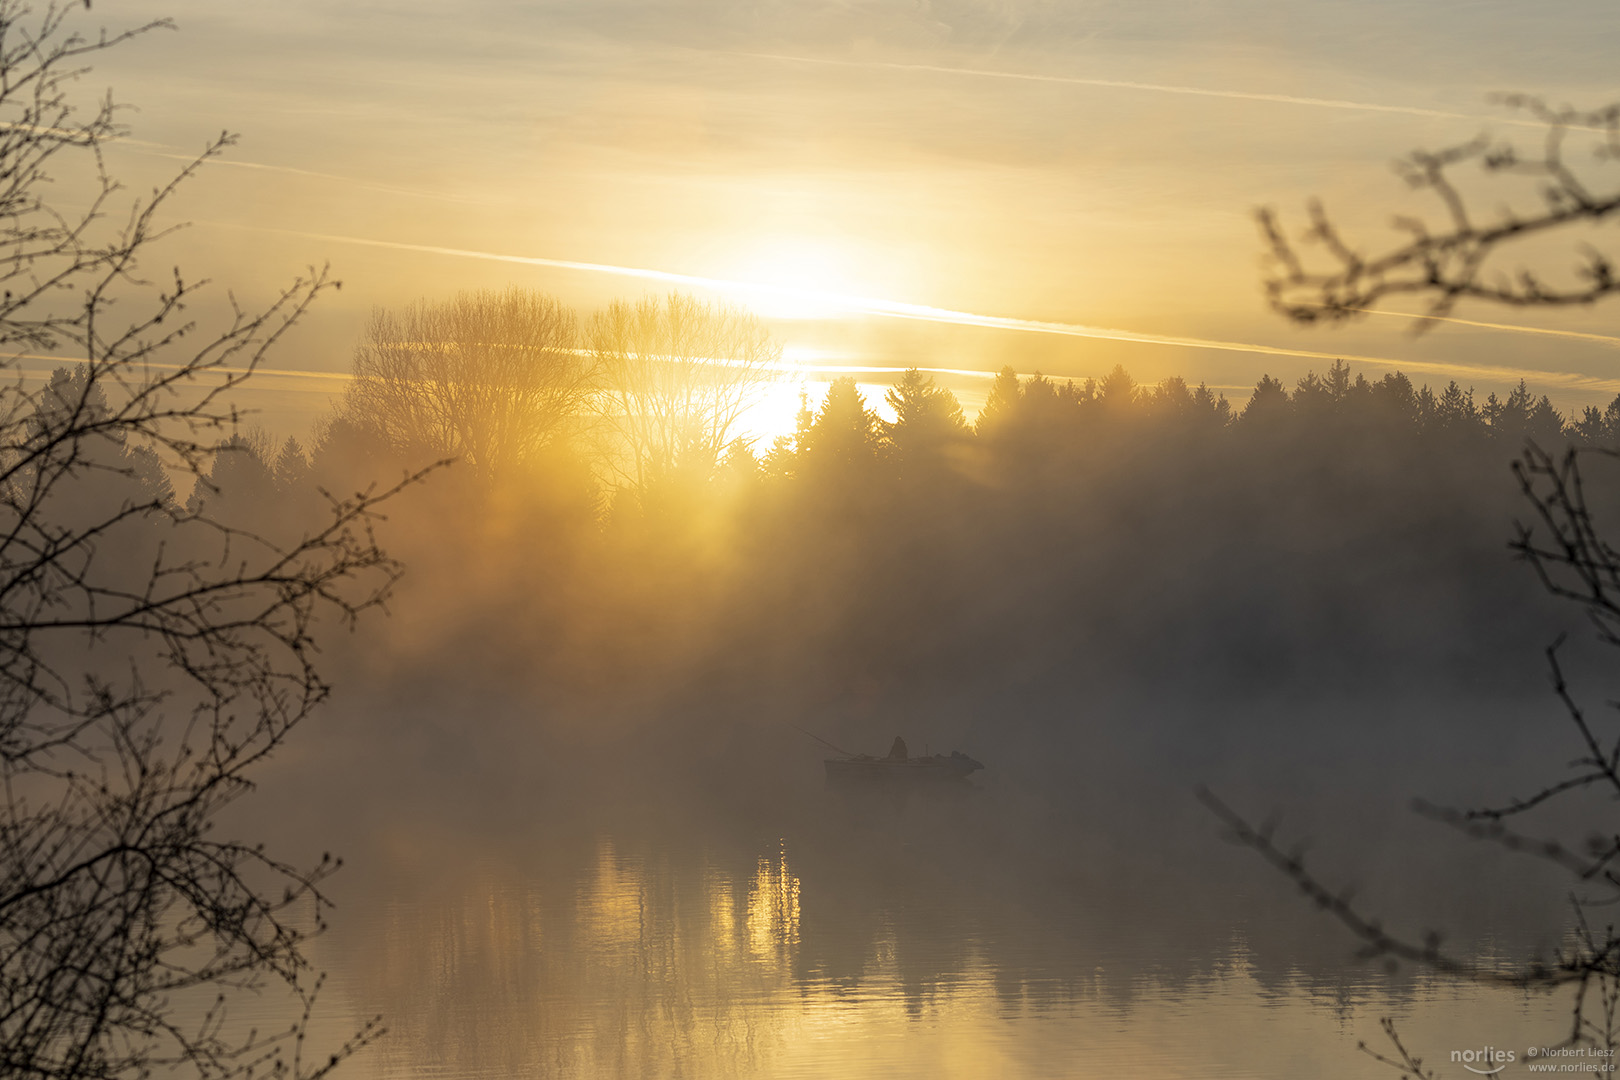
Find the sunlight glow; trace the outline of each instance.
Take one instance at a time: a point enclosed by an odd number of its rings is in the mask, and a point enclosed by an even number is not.
[[[763,456],[770,451],[774,439],[779,436],[790,435],[796,431],[799,411],[805,404],[814,409],[817,395],[812,395],[807,381],[785,377],[765,386],[738,420],[737,435],[750,441],[755,455]]]
[[[824,304],[833,312],[1048,335],[1326,361],[1342,360],[1396,369],[1411,374],[1509,381],[1524,379],[1565,388],[1610,393],[1620,392],[1620,381],[1576,372],[1539,370],[1519,366],[1393,358],[1338,351],[1333,352],[1217,339],[1135,331],[1082,324],[989,315],[849,293],[834,293],[797,287],[735,281],[638,267],[496,253],[477,250],[256,226],[237,227],[363,246],[513,264],[606,274],[716,292],[744,299],[759,311],[768,300],[783,304]]]
[[[798,237],[770,237],[759,240],[730,265],[722,278],[731,282],[723,291],[765,318],[800,320],[829,318],[848,311],[840,295],[850,291],[850,269],[854,261],[847,252],[828,240]]]

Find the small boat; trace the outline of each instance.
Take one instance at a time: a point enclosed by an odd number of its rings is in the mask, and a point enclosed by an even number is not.
[[[953,751],[948,755],[936,755],[904,757],[891,756],[882,758],[865,755],[854,755],[823,760],[828,783],[857,783],[873,781],[920,782],[961,782],[984,765],[959,751]]]

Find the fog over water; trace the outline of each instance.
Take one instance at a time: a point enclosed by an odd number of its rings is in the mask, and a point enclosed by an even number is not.
[[[1326,879],[1357,884],[1368,903],[1414,934],[1436,926],[1462,951],[1514,959],[1550,948],[1568,917],[1558,877],[1409,815],[1409,790],[1461,796],[1510,781],[1546,744],[1523,730],[1541,700],[1475,702],[1462,717],[1424,701],[1334,711],[1297,703],[1244,717],[1147,698],[1097,717],[1083,748],[1057,762],[990,754],[978,790],[939,797],[826,790],[816,749],[799,736],[762,739],[748,757],[725,762],[647,761],[632,748],[558,765],[550,749],[508,747],[470,768],[420,757],[407,768],[369,737],[338,749],[289,824],[308,822],[351,860],[332,891],[340,906],[318,960],[332,974],[326,1028],[381,1012],[392,1034],[352,1067],[379,1075],[1073,1075],[1101,1075],[1151,1062],[1169,1075],[1367,1075],[1353,1043],[1376,1037],[1378,1017],[1398,1016],[1408,1037],[1437,1048],[1549,1041],[1566,1026],[1567,1000],[1468,987],[1354,958],[1357,943],[1245,850],[1221,842],[1219,825],[1191,798],[1193,784],[1207,780],[1241,806],[1282,810],[1289,834],[1312,837]],[[1226,726],[1225,746],[1198,754],[1172,746],[1190,721]],[[724,774],[752,770],[772,777],[771,793],[749,792],[730,791]],[[1303,716],[1347,726],[1340,738],[1299,734]],[[1458,751],[1484,736],[1492,752]]]
[[[115,11],[0,2],[0,1073],[47,1080],[160,1075],[397,1078],[1342,1078],[1600,1071],[1620,1048],[1620,828],[1620,372],[1614,328],[1620,113],[1613,96],[1612,5],[1101,0],[609,0],[220,4],[215,0],[125,0]]]
[[[317,958],[329,973],[322,1034],[380,1012],[391,1034],[345,1068],[381,1076],[1093,1075],[1362,1076],[1379,1067],[1355,1043],[1381,1044],[1380,1017],[1395,1016],[1406,1045],[1434,1060],[1467,1047],[1553,1045],[1568,1028],[1569,994],[1492,989],[1358,955],[1363,944],[1228,832],[1194,794],[1203,785],[1255,823],[1275,814],[1281,845],[1306,841],[1311,872],[1411,941],[1436,930],[1449,953],[1506,966],[1553,954],[1572,923],[1563,872],[1411,812],[1414,796],[1444,806],[1497,805],[1562,778],[1578,738],[1549,687],[1543,648],[1572,628],[1563,656],[1580,699],[1596,707],[1603,693],[1606,652],[1506,549],[1512,520],[1528,508],[1488,431],[1407,431],[1348,403],[1314,417],[1304,389],[1286,412],[1197,429],[1195,414],[1081,412],[1083,428],[986,428],[937,471],[920,456],[822,458],[806,433],[794,473],[733,474],[598,525],[558,489],[519,497],[454,466],[402,497],[382,529],[410,566],[388,619],[325,645],[345,679],[320,724],[267,771],[242,820],[294,852],[316,837],[349,861],[330,889],[339,906]],[[914,755],[961,749],[986,765],[962,787],[830,789],[821,761],[837,755],[805,734],[879,757],[898,733]],[[1606,812],[1601,802],[1552,807],[1532,832],[1577,835]],[[1020,437],[1045,439],[1040,457],[1023,456]],[[1018,409],[1040,407],[1026,380]]]

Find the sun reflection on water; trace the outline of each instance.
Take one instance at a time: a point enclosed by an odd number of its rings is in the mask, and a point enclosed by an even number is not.
[[[1144,1072],[1170,1076],[1359,1076],[1354,1044],[1375,1016],[1398,1011],[1416,1042],[1444,1047],[1458,1030],[1522,1030],[1562,1007],[1416,980],[1394,996],[1373,981],[1339,985],[1336,998],[1299,974],[1263,968],[1242,932],[1200,959],[1152,947],[1153,912],[1133,931],[1125,913],[1086,904],[1083,894],[1055,906],[1004,888],[975,894],[958,862],[931,863],[881,833],[850,844],[797,847],[791,839],[680,849],[604,836],[547,856],[487,863],[413,899],[390,896],[369,919],[327,939],[345,952],[322,957],[357,1017],[382,1014],[393,1034],[345,1069],[352,1076],[487,1080],[510,1077],[839,1077],[896,1080],[903,1077],[1098,1077]]]
[[[644,943],[646,906],[643,874],[634,862],[620,857],[611,841],[604,839],[598,847],[594,873],[590,881],[581,888],[577,902],[577,923],[591,943],[594,952],[623,952],[635,949]]]
[[[799,940],[800,902],[800,883],[789,868],[785,840],[775,859],[760,857],[748,897],[747,920],[750,951],[756,960],[773,960],[786,963],[797,948]]]

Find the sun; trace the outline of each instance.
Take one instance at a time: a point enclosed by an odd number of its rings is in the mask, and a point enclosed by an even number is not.
[[[850,283],[856,263],[848,248],[830,239],[788,236],[775,236],[754,240],[731,260],[725,278],[737,284],[729,291],[763,318],[805,320],[830,318],[850,312]]]

